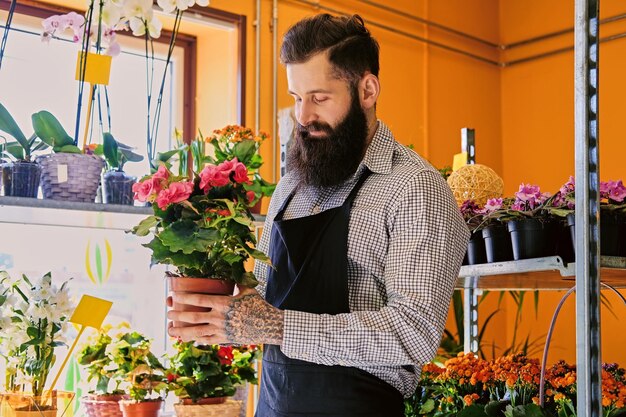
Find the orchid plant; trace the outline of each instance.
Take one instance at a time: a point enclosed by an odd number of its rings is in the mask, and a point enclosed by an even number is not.
[[[12,278],[6,271],[0,271],[0,355],[6,360],[6,374],[5,387],[7,391],[25,392],[30,391],[37,398],[42,396],[51,368],[55,361],[55,348],[66,345],[65,335],[69,325],[67,320],[74,307],[70,299],[66,280],[60,287],[53,285],[50,273],[45,274],[40,280],[32,281],[24,275],[19,278]]]
[[[164,68],[158,84],[159,88],[156,103],[151,99],[155,85],[155,59],[153,41],[161,36],[163,24],[153,11],[153,0],[89,0],[85,16],[72,12],[62,15],[51,16],[43,21],[42,40],[46,42],[66,31],[71,30],[73,42],[81,42],[83,52],[88,52],[94,47],[96,54],[119,55],[121,48],[117,40],[118,32],[130,30],[134,36],[143,37],[145,41],[146,75],[147,85],[147,151],[150,163],[154,163],[162,100],[166,78],[184,11],[195,5],[204,7],[209,5],[209,0],[158,0],[157,4],[166,14],[174,14],[174,23]],[[83,53],[79,62],[81,70],[76,124],[75,145],[77,141],[84,84],[84,76],[86,68],[87,55]],[[102,93],[97,84],[92,87],[91,100],[95,100],[95,96]],[[108,98],[97,101],[99,107],[101,102],[108,103]],[[103,111],[97,111],[101,118]],[[108,130],[111,124],[108,119]]]

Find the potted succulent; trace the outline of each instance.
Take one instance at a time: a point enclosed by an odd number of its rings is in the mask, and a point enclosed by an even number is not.
[[[234,395],[239,387],[246,383],[258,384],[254,363],[260,356],[260,350],[255,345],[236,347],[232,346],[204,345],[195,346],[193,342],[185,342],[178,340],[174,343],[175,352],[170,358],[170,367],[167,372],[168,390],[172,392],[178,397],[179,401],[174,407],[178,417],[183,417],[206,414],[210,411],[206,408],[209,404],[218,406],[212,406],[213,415],[219,415],[223,417],[234,417],[239,416],[242,402],[226,400]]]
[[[108,417],[123,416],[118,401],[128,398],[124,390],[124,381],[119,374],[110,354],[110,347],[114,340],[119,339],[119,334],[111,336],[112,325],[104,325],[97,333],[92,336],[78,353],[77,358],[78,363],[87,373],[87,382],[91,383],[94,388],[81,400],[89,417],[98,417],[103,416]],[[126,323],[122,327],[129,327]]]
[[[73,393],[57,391],[53,389],[46,389],[46,384],[56,357],[56,348],[66,345],[64,336],[68,329],[68,319],[74,308],[68,293],[67,281],[58,287],[52,283],[51,273],[47,273],[40,279],[32,281],[24,275],[16,279],[4,271],[0,271],[0,355],[6,362],[5,394],[2,394],[3,417],[62,417],[73,397]]]
[[[113,204],[132,205],[134,201],[132,187],[136,181],[136,177],[129,175],[123,171],[124,166],[126,162],[138,162],[143,160],[143,156],[133,152],[133,148],[116,140],[111,133],[105,132],[103,135],[103,142],[102,151],[106,161],[108,169],[103,175],[103,202],[106,204]]]
[[[234,159],[215,165],[206,165],[201,172],[190,177],[175,175],[162,164],[154,175],[147,176],[133,186],[137,201],[151,203],[155,213],[142,221],[129,232],[140,236],[153,235],[152,240],[144,246],[152,250],[152,263],[171,265],[177,269],[168,277],[171,291],[223,294],[232,294],[235,283],[253,288],[258,283],[252,271],[246,271],[245,262],[251,258],[270,264],[269,258],[263,253],[254,248],[256,238],[253,229],[253,218],[249,209],[254,197],[252,192],[245,189],[244,185],[248,183],[248,170],[244,164]],[[177,310],[185,307],[174,305]]]
[[[27,138],[6,108],[0,102],[0,131],[1,131],[13,137],[14,141],[8,141],[3,136],[4,143],[0,143],[0,161],[5,161],[0,166],[5,196],[11,196],[37,198],[38,190],[40,181],[41,169],[39,165],[34,162],[33,157],[36,152],[46,149],[48,145],[42,141],[34,134]]]
[[[124,380],[128,398],[120,400],[119,405],[124,417],[143,417],[158,416],[164,400],[167,386],[164,375],[164,367],[159,360],[151,351],[151,340],[138,332],[134,331],[122,334],[113,340],[107,347],[106,352],[115,368],[115,377]]]
[[[221,129],[215,130],[209,141],[213,148],[214,152],[214,158],[209,161],[216,165],[226,161],[236,159],[248,168],[248,174],[250,178],[250,182],[244,187],[255,194],[251,209],[253,213],[260,213],[260,205],[262,197],[271,197],[274,191],[276,185],[266,181],[260,176],[259,169],[263,163],[262,157],[259,153],[260,146],[267,139],[268,135],[264,132],[255,135],[252,129],[237,125],[229,125]]]

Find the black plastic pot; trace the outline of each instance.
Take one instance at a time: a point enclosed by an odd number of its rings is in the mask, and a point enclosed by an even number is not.
[[[515,260],[528,259],[533,258],[550,256],[555,254],[554,236],[552,234],[551,225],[536,219],[528,218],[529,219],[514,220],[507,223],[508,229],[511,235],[511,240],[513,251],[513,256]]]
[[[601,210],[600,213],[600,251],[602,256],[626,256],[626,220],[615,213],[611,213]],[[575,251],[576,240],[575,223],[575,215],[572,213],[567,216],[568,227],[570,227],[571,239]]]
[[[563,221],[555,222],[553,230],[555,234],[556,240],[556,254],[562,258],[565,263],[569,263],[575,261],[574,241],[572,238],[572,233],[573,227],[569,226],[567,222]]]
[[[468,243],[467,254],[467,264],[472,265],[486,263],[485,243],[481,231],[472,232],[470,239]]]
[[[40,181],[41,167],[37,164],[33,162],[21,161],[5,163],[1,165],[2,175],[2,182],[5,196],[27,197],[32,198],[37,198]]]
[[[488,263],[509,261],[513,260],[513,254],[510,234],[504,224],[495,224],[482,229],[482,235],[485,241],[486,257]]]
[[[122,171],[108,171],[103,174],[103,203],[108,204],[133,205],[134,201],[132,187],[136,181],[136,177],[129,175]]]

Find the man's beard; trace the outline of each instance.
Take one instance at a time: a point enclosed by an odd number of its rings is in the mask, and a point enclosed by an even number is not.
[[[313,122],[305,127],[297,123],[294,145],[290,148],[287,158],[288,168],[294,170],[304,184],[322,187],[328,187],[341,184],[355,173],[365,153],[367,145],[367,120],[358,100],[353,93],[351,106],[345,118],[334,128],[324,122]],[[311,137],[309,131],[323,132],[327,135],[323,137]]]

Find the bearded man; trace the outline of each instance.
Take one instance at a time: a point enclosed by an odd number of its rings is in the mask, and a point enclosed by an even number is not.
[[[259,247],[271,257],[273,267],[258,263],[254,271],[261,284],[255,289],[243,289],[234,297],[181,295],[180,302],[213,308],[209,313],[168,312],[169,318],[198,324],[187,328],[170,327],[170,335],[205,343],[265,344],[257,417],[310,416],[404,416],[403,399],[415,392],[422,365],[434,357],[446,320],[449,303],[470,235],[449,189],[439,172],[413,151],[395,141],[388,127],[376,117],[376,104],[380,92],[379,69],[379,46],[358,15],[338,18],[324,13],[298,22],[285,33],[280,57],[286,67],[289,90],[295,101],[296,139],[288,157],[290,171],[281,179],[272,198]]]

